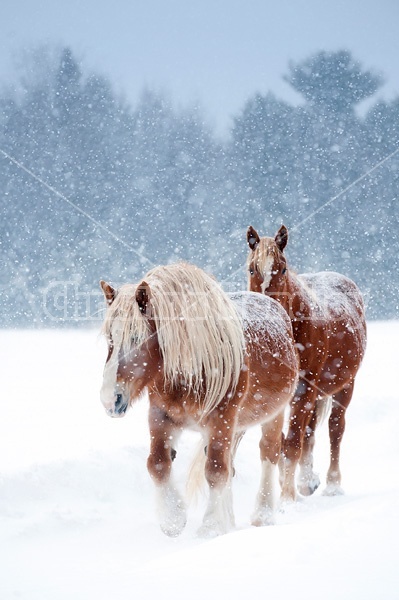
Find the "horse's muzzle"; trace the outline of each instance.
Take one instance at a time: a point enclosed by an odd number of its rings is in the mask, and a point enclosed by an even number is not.
[[[107,415],[114,418],[119,418],[124,416],[127,410],[129,403],[124,397],[122,393],[116,393],[116,400],[114,406],[106,409]]]

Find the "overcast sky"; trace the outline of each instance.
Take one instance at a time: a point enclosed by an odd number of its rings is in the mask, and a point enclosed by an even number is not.
[[[134,103],[144,86],[168,91],[174,100],[184,104],[196,102],[203,106],[205,113],[221,132],[228,127],[231,117],[241,109],[248,98],[256,92],[272,91],[278,96],[293,102],[298,100],[283,79],[289,60],[298,61],[321,49],[332,50],[348,48],[363,66],[384,73],[387,82],[380,92],[387,99],[399,94],[399,0],[240,0],[0,0],[0,78],[3,82],[12,76],[12,56],[21,49],[45,42],[69,45],[86,66],[108,76],[116,88]]]

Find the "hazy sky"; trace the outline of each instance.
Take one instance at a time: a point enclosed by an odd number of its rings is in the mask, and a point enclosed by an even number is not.
[[[134,103],[144,86],[167,90],[176,102],[199,102],[219,130],[226,128],[232,115],[236,114],[253,93],[273,91],[276,95],[294,102],[296,98],[282,78],[289,60],[300,61],[319,49],[334,50],[346,48],[366,67],[382,72],[387,79],[381,94],[388,99],[399,94],[399,0],[99,0],[0,0],[0,81],[6,81],[12,73],[12,55],[21,49],[44,42],[68,44],[85,65],[108,76],[118,90]]]

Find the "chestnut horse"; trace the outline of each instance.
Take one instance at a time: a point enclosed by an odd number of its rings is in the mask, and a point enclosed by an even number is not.
[[[256,525],[270,524],[273,516],[273,475],[279,461],[284,412],[297,386],[298,362],[290,321],[285,312],[274,300],[247,291],[227,296],[216,281],[199,268],[184,262],[152,269],[139,285],[125,284],[117,290],[100,281],[108,306],[102,330],[108,341],[108,356],[105,364],[101,400],[109,416],[122,417],[129,406],[147,390],[149,399],[149,422],[151,444],[147,467],[156,487],[161,529],[169,536],[179,535],[187,522],[185,504],[174,483],[171,472],[177,438],[184,428],[194,428],[202,433],[206,454],[204,470],[209,489],[209,498],[200,533],[206,537],[225,533],[234,523],[230,486],[233,467],[233,454],[244,431],[251,425],[261,424],[260,452],[262,467],[261,482],[252,523]]]
[[[364,305],[361,294],[354,282],[340,274],[332,272],[296,275],[288,269],[284,249],[288,240],[288,229],[283,224],[274,238],[268,237],[261,238],[253,227],[248,227],[247,236],[250,252],[247,260],[249,289],[272,297],[280,303],[290,317],[300,361],[300,377],[297,390],[291,404],[291,412],[287,435],[283,442],[282,479],[282,497],[288,500],[296,499],[295,472],[299,461],[300,467],[298,491],[303,495],[311,495],[321,482],[313,470],[314,430],[317,424],[320,399],[332,398],[331,411],[329,419],[330,453],[330,463],[327,475],[327,486],[323,494],[330,495],[341,494],[340,447],[345,427],[345,413],[352,397],[355,378],[364,355],[366,344],[366,329]]]

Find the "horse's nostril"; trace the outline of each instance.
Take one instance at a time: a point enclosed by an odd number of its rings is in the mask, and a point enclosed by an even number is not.
[[[124,414],[126,411],[127,407],[127,403],[123,398],[123,394],[119,393],[117,394],[116,395],[116,400],[114,409],[117,414]]]

